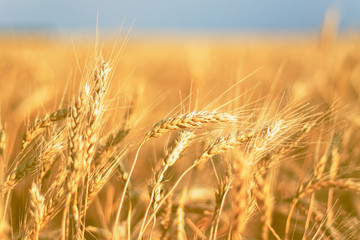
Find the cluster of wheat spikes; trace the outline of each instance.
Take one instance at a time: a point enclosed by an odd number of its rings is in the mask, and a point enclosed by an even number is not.
[[[360,193],[360,180],[351,177],[351,170],[339,168],[347,160],[342,152],[344,137],[341,129],[335,125],[333,108],[321,111],[314,107],[293,104],[271,113],[271,104],[267,103],[261,110],[241,108],[225,111],[188,111],[159,121],[136,142],[132,138],[139,139],[129,121],[133,111],[128,111],[122,119],[119,129],[113,129],[110,134],[103,125],[108,106],[106,101],[111,67],[99,56],[91,74],[85,81],[71,106],[57,110],[38,119],[25,130],[20,152],[5,155],[15,157],[5,173],[1,186],[1,211],[0,238],[5,239],[179,239],[347,239],[357,237],[360,216],[337,204],[338,193],[345,191],[356,194]],[[139,185],[130,184],[140,175],[134,173],[143,160],[142,149],[152,141],[167,135],[175,136],[155,168],[150,170],[152,177],[147,194]],[[12,200],[12,191],[26,179],[32,182],[24,185],[27,190],[23,195],[27,202],[24,206],[18,206],[23,212],[17,228],[12,225],[13,219],[9,206]],[[110,209],[101,209],[99,193],[106,184],[116,180],[121,183],[115,190],[119,198],[106,200]],[[6,150],[6,128],[0,125],[0,157],[3,164]],[[93,204],[95,209],[97,222],[86,215]],[[313,172],[304,173],[300,165],[312,165]],[[104,211],[110,212],[110,222],[103,220]],[[289,190],[286,184],[294,188]]]

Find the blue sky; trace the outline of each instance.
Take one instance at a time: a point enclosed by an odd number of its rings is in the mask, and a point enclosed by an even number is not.
[[[92,31],[96,28],[97,14],[99,15],[99,26],[101,30],[117,32],[125,21],[125,27],[129,27],[135,18],[133,32],[149,32],[153,31],[162,32],[234,32],[311,31],[319,30],[326,11],[330,8],[334,8],[340,13],[340,30],[345,31],[352,29],[360,30],[360,0],[272,0],[189,0],[180,0],[176,1],[164,0],[142,0],[136,1],[106,0],[102,1],[88,0],[32,0],[0,0],[0,30],[10,30],[14,29],[31,30],[41,29],[56,32],[77,31],[81,32]]]

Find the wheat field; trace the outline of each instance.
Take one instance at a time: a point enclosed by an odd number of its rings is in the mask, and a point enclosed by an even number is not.
[[[95,40],[81,39],[71,40],[41,37],[1,37],[0,42],[0,181],[0,239],[359,239],[360,229],[360,144],[360,39],[355,36],[333,38],[325,37],[281,38],[277,37],[213,39],[192,38],[156,40],[132,38],[129,36],[116,39]]]

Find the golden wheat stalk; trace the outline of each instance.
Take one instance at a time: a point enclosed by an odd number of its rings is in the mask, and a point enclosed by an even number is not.
[[[177,233],[176,235],[178,240],[184,240],[187,238],[185,228],[185,214],[184,207],[186,199],[187,188],[184,188],[181,193],[181,194],[178,207],[176,213],[176,219]]]
[[[218,189],[215,193],[215,205],[213,213],[212,222],[209,239],[211,240],[213,239],[217,239],[217,235],[221,214],[225,204],[225,200],[228,193],[232,184],[232,180],[230,176],[225,176],[223,180],[220,180],[218,187]]]
[[[293,198],[288,215],[285,228],[285,239],[289,239],[290,224],[294,210],[299,200],[312,193],[322,189],[334,189],[351,191],[360,194],[360,184],[349,179],[338,179],[332,180],[334,179],[325,180],[322,179],[316,182],[310,181],[310,183],[306,185],[301,187],[296,196],[296,197]]]
[[[231,204],[232,214],[232,231],[234,236],[242,236],[245,228],[250,206],[250,196],[248,192],[249,186],[249,166],[246,162],[246,159],[242,153],[236,152],[234,160],[232,164],[232,175],[234,179],[232,182],[232,186],[231,190],[232,194]]]
[[[330,225],[327,221],[327,217],[323,214],[322,214],[320,210],[315,207],[317,206],[313,206],[312,211],[311,209],[312,213],[311,215],[304,201],[299,201],[298,208],[299,206],[300,211],[303,211],[305,215],[310,216],[310,220],[314,225],[315,223],[315,228],[313,228],[311,232],[306,229],[304,229],[303,234],[303,239],[306,239],[311,236],[313,240],[314,239],[318,238],[318,236],[322,236],[337,239],[344,239],[344,235],[343,237],[335,228],[335,226],[332,222]],[[311,233],[314,232],[313,234]]]
[[[82,218],[85,222],[85,215],[86,211],[82,211],[82,205],[86,210],[87,208],[88,182],[89,179],[90,169],[94,155],[95,155],[96,145],[98,139],[100,120],[101,122],[101,112],[104,107],[103,104],[104,97],[108,83],[108,78],[110,70],[109,64],[104,62],[101,56],[98,65],[99,65],[95,72],[92,83],[93,87],[92,93],[89,105],[90,105],[87,118],[87,124],[85,128],[84,141],[84,151],[83,162],[85,169],[85,174],[83,174],[84,189],[82,190],[84,196],[80,195],[77,208],[79,213],[83,212]],[[85,227],[86,226],[82,227],[81,238],[83,238]],[[78,221],[81,221],[80,216]],[[79,227],[81,224],[78,222]]]
[[[0,159],[2,163],[4,160],[4,156],[6,148],[6,133],[1,120],[0,118]]]

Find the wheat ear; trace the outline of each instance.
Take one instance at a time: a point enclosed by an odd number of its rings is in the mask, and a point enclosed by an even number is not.
[[[193,129],[198,128],[204,124],[213,123],[236,123],[239,119],[238,117],[225,113],[210,112],[202,111],[194,112],[180,115],[161,121],[154,125],[152,129],[148,132],[145,139],[153,138],[152,137],[156,138],[161,136],[166,133],[173,130],[186,129]]]
[[[150,138],[155,137],[159,137],[168,132],[172,130],[185,129],[193,129],[198,128],[205,124],[212,123],[224,123],[228,122],[230,123],[234,123],[238,121],[238,117],[228,114],[224,113],[208,112],[194,112],[190,113],[181,115],[158,122],[145,136],[143,140],[140,144],[135,155],[135,157],[129,172],[129,175],[124,187],[120,200],[118,211],[114,223],[113,228],[113,232],[115,231],[121,212],[122,207],[126,193],[133,171],[134,171],[139,154],[142,147]],[[112,236],[112,240],[114,236],[114,232]]]
[[[156,214],[160,207],[172,193],[178,185],[180,182],[188,173],[202,162],[210,158],[215,155],[231,149],[236,145],[243,143],[244,139],[241,135],[236,136],[232,135],[229,135],[231,136],[217,138],[203,153],[199,158],[197,158],[191,166],[185,170],[172,187],[169,191],[162,199],[158,204],[158,207],[154,209],[153,213],[151,215],[148,220],[144,219],[143,221],[143,225],[142,230],[139,234],[138,239],[141,239],[144,232],[149,225]]]
[[[14,188],[26,175],[33,174],[39,171],[41,165],[47,169],[52,165],[58,153],[62,151],[63,147],[61,142],[57,137],[50,141],[42,152],[32,156],[28,159],[23,160],[22,162],[17,164],[17,166],[6,178],[4,182],[1,186],[1,193],[4,194],[8,192]]]
[[[150,210],[152,206],[155,210],[157,207],[159,202],[160,202],[162,195],[163,188],[163,184],[165,180],[165,174],[167,170],[170,166],[174,165],[176,161],[180,158],[180,154],[184,151],[184,149],[190,145],[192,140],[195,136],[194,132],[188,131],[183,131],[177,139],[176,141],[176,145],[175,146],[165,158],[163,162],[163,167],[160,171],[160,172],[156,177],[151,194],[150,195],[150,201],[144,216],[144,219],[146,219]],[[144,225],[142,225],[140,232],[144,231],[143,230]],[[155,225],[155,221],[154,219],[154,223]],[[143,224],[145,223],[143,220]]]
[[[37,240],[39,237],[39,233],[43,224],[43,222],[45,211],[45,201],[44,197],[40,192],[38,187],[34,182],[33,184],[30,191],[30,215],[31,213],[33,223],[28,226],[32,226],[27,231],[27,233],[25,239]]]
[[[109,73],[111,69],[108,63],[105,63],[102,57],[100,57],[98,67],[95,71],[92,84],[93,88],[89,103],[90,107],[88,113],[87,120],[87,124],[85,128],[84,141],[84,153],[83,162],[85,170],[85,174],[83,174],[83,178],[84,184],[83,188],[84,196],[80,195],[78,206],[78,211],[83,213],[82,218],[85,223],[85,215],[86,211],[82,211],[82,207],[87,210],[87,203],[88,187],[90,171],[90,167],[95,154],[97,140],[98,138],[98,130],[100,123],[101,117],[101,113],[103,106],[103,101],[106,90],[108,83],[108,79]],[[81,238],[83,238],[85,229],[85,224],[84,222],[81,233]]]
[[[50,114],[47,114],[41,118],[35,120],[33,124],[27,128],[27,130],[23,138],[23,143],[22,148],[24,149],[41,133],[48,127],[52,125],[51,124],[64,119],[68,117],[71,111],[71,108],[67,107],[66,108],[60,109]]]
[[[73,215],[79,212],[75,209],[78,207],[71,203],[73,197],[77,190],[79,181],[80,181],[82,176],[81,172],[85,165],[82,160],[83,156],[84,146],[83,137],[81,133],[81,122],[83,118],[86,107],[86,105],[89,101],[90,93],[90,86],[86,83],[84,90],[82,90],[74,106],[73,106],[69,124],[69,155],[68,160],[66,166],[67,170],[66,187],[67,192],[65,210],[63,215],[62,226],[62,236],[63,240],[66,238],[72,238],[76,237],[77,232],[75,225],[77,223],[76,219],[79,217]]]

